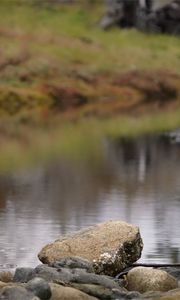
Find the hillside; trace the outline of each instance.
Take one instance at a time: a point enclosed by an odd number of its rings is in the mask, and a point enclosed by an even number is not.
[[[121,30],[116,28],[106,32],[99,29],[97,23],[103,13],[103,6],[91,2],[84,2],[80,4],[62,5],[35,5],[28,4],[27,1],[6,1],[2,0],[0,14],[0,42],[1,46],[0,55],[0,138],[6,143],[1,152],[7,153],[18,152],[12,149],[19,149],[19,141],[23,142],[23,148],[32,144],[32,136],[36,141],[36,148],[44,148],[44,142],[48,150],[48,133],[54,131],[55,126],[59,130],[74,122],[85,122],[87,127],[88,122],[95,124],[93,131],[101,131],[113,134],[132,133],[136,131],[134,122],[126,120],[135,118],[139,133],[144,130],[144,118],[157,119],[149,123],[147,131],[167,129],[180,125],[179,117],[180,105],[180,39],[175,36],[146,34],[140,33],[135,30]],[[122,115],[125,126],[118,126],[115,124],[122,124]],[[57,137],[54,132],[55,138],[51,145],[56,143]],[[12,147],[12,139],[15,146]]]

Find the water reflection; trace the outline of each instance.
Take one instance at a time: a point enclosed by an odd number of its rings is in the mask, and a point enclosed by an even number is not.
[[[102,144],[102,162],[97,166],[91,162],[74,163],[67,161],[60,161],[45,168],[43,167],[14,174],[8,177],[0,176],[0,224],[1,228],[0,245],[0,265],[13,264],[35,266],[38,262],[36,256],[41,247],[65,234],[96,223],[111,219],[121,219],[139,226],[142,234],[145,246],[141,260],[152,262],[177,262],[180,258],[180,238],[179,234],[180,220],[180,170],[179,166],[180,152],[180,146],[175,144],[171,145],[168,140],[164,138],[145,137],[137,140],[104,140]]]

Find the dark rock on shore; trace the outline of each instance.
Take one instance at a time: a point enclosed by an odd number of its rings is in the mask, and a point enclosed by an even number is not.
[[[86,260],[74,257],[64,258],[61,260],[48,265],[40,265],[33,269],[29,268],[17,268],[14,275],[16,282],[12,282],[12,274],[9,278],[10,282],[0,282],[0,299],[13,300],[17,299],[20,300],[70,300],[123,300],[127,299],[140,300],[146,299],[153,300],[175,300],[180,299],[180,288],[178,288],[178,280],[180,280],[180,270],[179,266],[159,267],[154,268],[150,267],[136,267],[132,266],[123,280],[114,278],[109,276],[94,274],[91,267],[92,264]],[[17,274],[20,270],[20,276]],[[88,268],[84,268],[84,266],[88,266]],[[29,277],[27,275],[29,270]],[[18,277],[19,282],[16,281]],[[71,263],[76,262],[77,264]],[[28,279],[34,277],[30,280]]]
[[[20,287],[26,288],[27,297],[40,297],[37,299],[48,300],[48,299],[55,300],[72,299],[93,300],[97,299],[104,300],[112,300],[135,299],[133,300],[147,299],[151,300],[168,299],[175,300],[180,294],[180,289],[178,289],[178,279],[180,279],[180,273],[177,268],[168,268],[169,273],[161,269],[146,267],[135,267],[130,270],[124,279],[118,279],[105,275],[98,275],[93,273],[92,263],[77,257],[67,257],[46,265],[42,264],[32,270],[28,268],[24,273],[27,279],[28,269],[32,279],[25,284],[25,278],[19,276],[18,279],[21,279],[19,283],[11,283],[11,288]],[[14,277],[17,281],[17,273],[21,270],[20,274],[23,274],[22,269],[16,269]],[[168,274],[176,271],[176,278]]]
[[[98,275],[94,273],[91,267],[92,263],[82,259],[74,257],[67,257],[56,262],[45,265],[39,265],[33,269],[29,268],[17,268],[14,275],[14,281],[6,282],[0,282],[0,299],[13,300],[66,300],[122,300],[128,299],[139,300],[143,299],[156,300],[175,300],[180,299],[180,288],[178,288],[178,281],[180,278],[180,273],[179,268],[171,267],[166,267],[166,271],[159,268],[141,267],[132,267],[123,280],[105,275]],[[168,274],[174,274],[176,278]]]
[[[117,298],[116,295],[118,290],[119,293],[124,291],[123,284],[123,280],[117,280],[109,276],[104,275],[100,275],[94,274],[92,264],[86,260],[84,260],[78,257],[68,257],[47,265],[42,264],[33,269],[27,268],[17,268],[15,272],[14,279],[17,283],[17,278],[20,283],[25,283],[27,279],[29,280],[25,286],[27,290],[32,292],[41,299],[49,299],[48,297],[50,293],[48,284],[56,283],[55,290],[57,294],[57,290],[66,295],[70,292],[71,295],[73,289],[77,289],[75,294],[79,295],[79,291],[84,293],[80,295],[87,294],[92,297],[96,297],[99,299],[108,299],[113,300]],[[24,274],[25,277],[21,276]],[[71,288],[70,290],[67,287]],[[116,292],[113,292],[114,289]],[[60,286],[58,289],[58,285]]]
[[[33,276],[34,270],[33,268],[29,268],[21,267],[22,268],[17,268],[15,271],[15,273],[13,279],[14,282],[26,282],[30,280]]]
[[[35,274],[33,274],[32,278],[37,277],[43,278],[44,279],[49,282],[57,282],[61,283],[61,282],[66,284],[72,281],[73,275],[70,269],[65,268],[61,268],[55,269],[57,268],[50,267],[47,265],[40,265],[36,267],[34,271],[35,271]]]
[[[50,267],[47,265],[40,265],[34,269],[33,278],[39,277],[49,282],[54,282],[62,284],[78,283],[83,284],[87,283],[92,284],[100,285],[106,288],[111,288],[109,289],[117,288],[121,289],[120,288],[119,284],[112,278],[108,276],[104,275],[99,275],[92,273],[90,273],[83,269],[71,269],[66,267],[64,268],[56,268]]]
[[[92,284],[87,284],[89,283],[83,284],[76,283],[72,284],[72,287],[81,291],[89,295],[97,298],[103,300],[112,299],[113,295],[113,293],[110,289],[100,285]]]
[[[35,295],[39,297],[39,298],[43,300],[47,300],[50,299],[52,294],[51,291],[49,284],[44,280],[41,278],[34,278],[27,283],[26,288],[27,290],[31,292]]]
[[[121,28],[134,27],[140,30],[147,32],[165,33],[180,35],[180,0],[172,0],[167,4],[159,7],[153,10],[153,1],[143,1],[147,4],[144,6],[141,5],[141,1],[137,0],[114,0],[116,1],[111,1],[107,8],[107,12],[100,22],[100,28],[107,29],[115,25],[121,27]]]
[[[180,0],[175,0],[170,3],[154,11],[150,14],[149,14],[145,20],[145,30],[149,32],[153,32],[166,33],[170,34],[179,35],[180,33]]]
[[[84,269],[88,272],[93,272],[93,265],[88,260],[80,258],[81,257],[64,257],[66,258],[62,258],[61,260],[50,263],[49,264],[50,267],[58,268],[65,267],[63,268],[80,269]]]

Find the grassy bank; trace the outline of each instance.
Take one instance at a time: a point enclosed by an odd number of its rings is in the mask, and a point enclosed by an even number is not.
[[[48,161],[61,155],[70,157],[74,159],[92,159],[96,162],[100,160],[100,143],[102,136],[132,135],[166,130],[180,126],[180,41],[179,37],[156,35],[148,35],[132,30],[120,30],[115,28],[105,33],[98,28],[97,21],[103,14],[102,7],[84,2],[80,5],[64,6],[29,5],[24,1],[2,0],[0,6],[0,134],[1,148],[0,169],[4,171],[24,165],[35,164],[39,161]]]

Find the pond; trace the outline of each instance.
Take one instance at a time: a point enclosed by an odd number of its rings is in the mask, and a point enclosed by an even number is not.
[[[43,246],[66,234],[106,220],[123,220],[139,226],[144,243],[144,247],[141,262],[177,263],[180,258],[180,236],[179,232],[180,224],[180,144],[171,142],[167,137],[142,137],[134,140],[126,139],[103,139],[102,144],[101,162],[88,161],[74,162],[60,159],[48,166],[43,166],[0,177],[0,268],[13,268],[17,266],[34,266],[38,264],[37,254]]]

